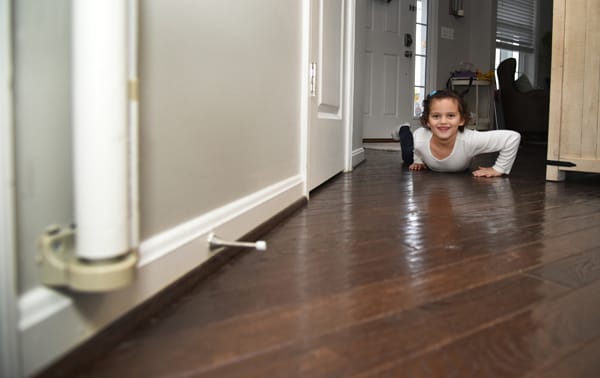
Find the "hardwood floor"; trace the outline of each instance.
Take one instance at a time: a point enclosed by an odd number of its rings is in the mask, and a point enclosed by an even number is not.
[[[523,147],[510,178],[477,179],[465,174],[411,173],[401,166],[398,152],[366,150],[367,161],[351,173],[338,176],[310,195],[310,202],[263,237],[269,244],[268,252],[245,252],[205,279],[177,303],[170,306],[83,371],[81,376],[102,377],[482,377],[487,376],[600,377],[600,175],[570,174],[565,183],[545,183],[545,146]]]

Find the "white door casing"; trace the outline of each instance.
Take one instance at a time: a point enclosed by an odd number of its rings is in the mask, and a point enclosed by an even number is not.
[[[402,123],[412,121],[413,116],[414,76],[414,48],[416,13],[413,0],[397,0],[389,2],[376,0],[370,0],[367,6],[367,16],[365,32],[366,36],[364,86],[363,123],[363,138],[368,139],[390,138],[390,134],[394,127]],[[414,41],[409,44],[405,39],[407,35]]]
[[[309,55],[311,70],[310,94],[311,98],[308,137],[308,190],[312,190],[345,168],[345,144],[346,134],[343,121],[344,76],[344,20],[346,0],[311,0],[310,23],[310,51]]]
[[[0,0],[0,81],[1,85],[0,94],[0,262],[0,326],[0,377],[16,377],[21,376],[21,366],[20,343],[18,331],[19,315],[17,305],[18,300],[17,275],[16,235],[15,182],[14,159],[14,139],[13,94],[12,90],[13,72],[12,39],[13,11],[12,2],[7,0]]]

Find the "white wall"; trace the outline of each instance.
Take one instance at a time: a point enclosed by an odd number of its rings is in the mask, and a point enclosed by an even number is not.
[[[464,0],[465,17],[457,18],[449,14],[449,0],[439,0],[438,34],[437,69],[437,88],[444,88],[451,72],[458,69],[461,62],[469,62],[474,64],[475,69],[486,72],[494,68],[494,59],[495,17],[495,0]],[[446,27],[454,29],[454,40],[444,39],[440,37],[441,27]]]
[[[225,238],[236,239],[304,196],[301,156],[301,68],[303,49],[303,21],[302,2],[295,0],[222,1],[218,0],[141,1],[139,65],[140,87],[140,207],[141,239],[138,277],[131,287],[112,293],[90,295],[46,288],[39,283],[35,261],[37,238],[47,224],[73,222],[70,120],[70,0],[24,0],[14,3],[16,153],[20,332],[24,374],[28,375],[41,369],[212,256],[206,241],[207,232],[214,230]]]
[[[492,0],[469,1],[468,17],[469,25],[469,61],[473,63],[476,68],[482,72],[487,72],[491,70],[495,70],[494,64],[495,56],[496,9],[496,1]]]

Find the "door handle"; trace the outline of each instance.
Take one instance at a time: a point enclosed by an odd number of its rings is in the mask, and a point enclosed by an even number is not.
[[[412,46],[413,42],[413,39],[411,34],[410,33],[406,33],[404,37],[404,43],[405,47],[409,47]]]
[[[405,50],[404,55],[405,57],[410,58],[414,55],[413,54],[412,51],[408,50]]]

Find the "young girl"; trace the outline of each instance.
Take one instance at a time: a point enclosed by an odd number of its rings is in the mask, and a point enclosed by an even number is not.
[[[445,172],[456,172],[468,169],[472,159],[477,155],[492,152],[500,152],[493,167],[480,167],[471,173],[476,177],[491,177],[509,174],[516,157],[520,142],[520,134],[510,130],[495,130],[480,132],[464,128],[470,119],[464,99],[454,91],[448,90],[439,90],[431,93],[423,102],[423,112],[420,118],[420,123],[425,127],[417,129],[414,133],[414,141],[409,129],[405,126],[400,132],[401,145],[409,151],[403,151],[404,160],[412,171],[420,171],[428,168],[434,171]],[[410,159],[410,150],[414,142],[414,163]]]

